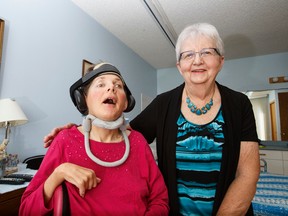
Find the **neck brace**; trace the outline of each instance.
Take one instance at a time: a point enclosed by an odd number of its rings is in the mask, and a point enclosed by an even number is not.
[[[85,145],[85,149],[87,154],[91,160],[100,165],[106,167],[115,167],[120,165],[125,162],[129,155],[130,151],[130,143],[128,137],[126,133],[126,120],[124,119],[124,115],[121,115],[117,120],[109,122],[108,121],[104,121],[95,117],[95,116],[88,114],[83,120],[84,139]],[[91,152],[89,139],[90,135],[91,127],[92,123],[95,126],[102,127],[100,128],[110,129],[110,130],[119,128],[121,131],[124,138],[125,146],[125,150],[124,154],[122,158],[118,160],[113,162],[109,162],[103,161],[93,155],[94,154]]]

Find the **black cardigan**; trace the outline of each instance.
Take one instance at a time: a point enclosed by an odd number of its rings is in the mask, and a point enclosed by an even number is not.
[[[159,95],[153,100],[149,106],[130,122],[132,128],[142,133],[150,144],[156,137],[157,149],[158,163],[168,189],[170,209],[170,215],[179,215],[179,209],[176,178],[176,147],[177,125],[176,123],[180,113],[181,101],[184,83],[174,89]],[[253,141],[258,142],[256,127],[252,106],[247,96],[239,92],[234,91],[217,83],[221,97],[221,103],[223,116],[225,123],[223,130],[225,139],[223,147],[223,153],[219,179],[217,186],[212,215],[216,214],[227,191],[231,183],[234,179],[238,163],[241,141]],[[253,210],[251,205],[246,215],[253,215]]]

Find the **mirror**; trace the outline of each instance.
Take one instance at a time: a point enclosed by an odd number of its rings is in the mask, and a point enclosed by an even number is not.
[[[252,104],[255,117],[256,121],[257,131],[259,139],[264,141],[288,141],[288,89],[278,89],[276,90],[252,91],[245,92]]]

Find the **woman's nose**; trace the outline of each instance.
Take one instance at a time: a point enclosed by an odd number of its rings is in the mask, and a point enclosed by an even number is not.
[[[194,56],[193,64],[196,65],[200,64],[204,61],[203,60],[199,53],[196,53],[195,58]]]
[[[114,85],[112,85],[108,87],[107,91],[109,92],[110,91],[115,92],[115,90]]]

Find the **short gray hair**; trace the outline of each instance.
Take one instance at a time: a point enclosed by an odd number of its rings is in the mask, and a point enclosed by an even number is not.
[[[208,23],[195,23],[197,24],[190,25],[183,29],[178,38],[177,41],[175,49],[176,53],[176,61],[178,62],[180,57],[181,47],[182,43],[188,38],[192,39],[198,37],[196,36],[201,36],[206,37],[215,41],[216,43],[216,47],[222,57],[224,54],[224,45],[222,40],[216,28],[212,25]]]

